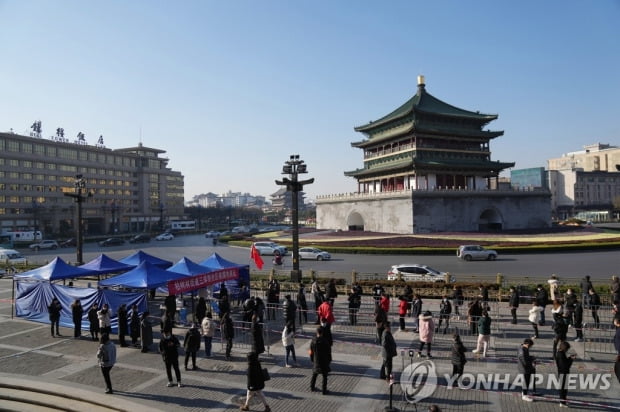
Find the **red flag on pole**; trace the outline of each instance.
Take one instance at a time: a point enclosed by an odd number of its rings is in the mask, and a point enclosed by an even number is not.
[[[253,244],[252,243],[250,256],[258,268],[259,270],[263,268],[264,263],[262,258],[260,254]]]

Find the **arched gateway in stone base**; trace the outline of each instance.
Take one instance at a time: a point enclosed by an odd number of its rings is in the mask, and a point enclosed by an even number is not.
[[[499,116],[460,109],[435,98],[426,91],[423,76],[418,76],[418,92],[402,105],[390,113],[354,130],[364,134],[366,138],[350,145],[363,150],[363,167],[344,174],[357,180],[357,192],[349,194],[317,196],[317,229],[361,230],[394,233],[423,233],[447,231],[493,231],[517,229],[534,229],[549,227],[551,222],[551,195],[548,190],[526,191],[513,190],[510,185],[502,186],[498,183],[500,171],[514,167],[514,163],[491,160],[490,141],[503,135],[504,131],[492,131],[486,127]]]

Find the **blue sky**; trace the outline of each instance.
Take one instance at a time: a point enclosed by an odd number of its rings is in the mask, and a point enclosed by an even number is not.
[[[589,1],[327,1],[136,1],[0,0],[0,130],[27,134],[33,121],[41,120],[46,138],[61,126],[71,140],[81,130],[92,145],[102,133],[106,146],[114,149],[142,144],[166,150],[170,168],[184,173],[186,201],[199,193],[237,191],[267,196],[279,189],[273,181],[281,178],[281,167],[291,154],[300,154],[316,183],[306,187],[307,197],[356,191],[356,182],[342,173],[362,166],[362,151],[349,145],[364,138],[352,129],[391,112],[416,93],[416,75],[425,74],[427,91],[436,97],[464,109],[500,115],[489,127],[506,133],[491,143],[492,160],[517,162],[515,168],[546,166],[546,160],[597,142],[620,145],[620,2],[611,0]]]

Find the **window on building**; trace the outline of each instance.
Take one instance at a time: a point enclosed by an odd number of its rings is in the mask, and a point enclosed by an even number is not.
[[[33,152],[33,148],[31,143],[22,143],[22,151],[23,153],[27,153],[29,154]]]
[[[22,167],[27,168],[32,168],[32,162],[27,160],[24,160],[22,166]]]
[[[6,150],[10,152],[19,152],[19,142],[17,141],[12,140],[8,140]]]
[[[57,155],[57,152],[56,147],[52,146],[47,146],[46,148],[46,152],[47,156],[54,157],[58,156]]]
[[[43,145],[39,144],[35,144],[34,147],[34,154],[40,155],[44,155],[45,151],[45,147]]]

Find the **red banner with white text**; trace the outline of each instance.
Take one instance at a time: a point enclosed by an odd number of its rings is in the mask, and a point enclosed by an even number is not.
[[[228,268],[189,277],[184,277],[179,279],[168,281],[169,294],[174,294],[174,295],[190,291],[199,289],[218,283],[239,278],[239,268]]]

